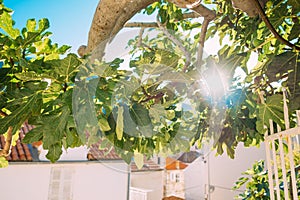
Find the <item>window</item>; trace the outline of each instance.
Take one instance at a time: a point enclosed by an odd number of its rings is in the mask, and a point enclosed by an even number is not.
[[[171,172],[170,175],[170,181],[173,182],[180,182],[181,180],[180,172]]]
[[[54,167],[51,169],[50,180],[48,195],[48,200],[72,200],[72,185],[74,170],[73,168],[65,167]]]
[[[180,174],[178,173],[176,173],[176,182],[180,182]]]

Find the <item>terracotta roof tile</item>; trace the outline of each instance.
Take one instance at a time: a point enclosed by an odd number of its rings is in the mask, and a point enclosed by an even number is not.
[[[109,152],[109,149],[99,149],[99,144],[100,146],[101,141],[100,141],[96,144],[91,145],[90,149],[87,156],[88,160],[122,160],[122,159],[115,151],[113,147]]]
[[[109,152],[109,149],[99,149],[99,145],[101,144],[101,140],[96,144],[94,144],[91,146],[87,156],[88,160],[122,160],[122,159],[116,152],[114,148],[112,148]],[[134,162],[132,162],[131,166],[131,170],[132,172],[147,171],[154,171],[163,170],[159,165],[154,162],[155,161],[145,159],[144,162],[144,166],[140,169],[139,170]]]
[[[174,196],[171,196],[169,197],[164,197],[163,200],[183,200],[185,199]]]
[[[166,160],[166,164],[165,168],[168,170],[172,170],[185,169],[188,165],[180,161],[173,158],[167,157]]]
[[[24,161],[31,161],[33,160],[29,147],[30,146],[26,144],[22,144],[21,141],[24,137],[26,133],[33,129],[33,126],[27,124],[29,123],[25,122],[22,127],[19,134],[19,138],[16,143],[16,146],[11,147],[11,151],[10,155],[6,157],[7,160],[11,162]],[[0,138],[0,148],[3,148],[5,144],[5,139],[3,135],[1,135]]]
[[[144,159],[144,164],[142,168],[140,169],[139,170],[134,162],[132,162],[131,167],[131,171],[134,172],[150,171],[158,171],[163,170],[160,166],[153,161],[152,160],[148,160]]]

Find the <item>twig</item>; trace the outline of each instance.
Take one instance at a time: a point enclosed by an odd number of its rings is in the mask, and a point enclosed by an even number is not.
[[[143,94],[146,96],[146,99],[138,101],[140,102],[138,103],[145,103],[153,99],[155,100],[155,102],[160,100],[165,94],[161,91],[160,91],[157,93],[153,95],[149,95],[145,88],[143,86],[141,87],[142,89]]]
[[[205,17],[201,28],[199,43],[197,58],[197,66],[199,66],[200,67],[202,63],[203,54],[205,39],[208,27],[210,20],[209,20],[206,18]]]
[[[300,51],[300,47],[295,45],[291,43],[287,40],[282,37],[276,30],[270,22],[265,13],[262,7],[258,1],[259,0],[251,0],[254,2],[255,6],[258,11],[261,18],[265,23],[268,28],[276,38],[284,44],[298,51]]]
[[[142,91],[145,96],[150,97],[152,95],[149,95],[145,88],[142,86],[141,89],[142,87]]]
[[[139,27],[150,28],[156,28],[158,27],[157,23],[153,22],[129,22],[125,24],[124,27],[129,28],[135,28]]]
[[[6,117],[8,115],[6,113],[1,110],[0,111],[0,116]]]
[[[185,48],[181,41],[174,36],[170,33],[168,31],[161,23],[159,20],[159,16],[157,14],[157,23],[159,27],[166,36],[167,37],[176,45],[179,47],[179,48],[183,53],[186,59],[185,61],[185,65],[183,69],[184,73],[185,72],[187,67],[190,65],[191,61],[191,55],[189,51]]]
[[[7,133],[6,142],[3,149],[0,150],[0,157],[3,156],[7,157],[10,153],[10,149],[12,141],[12,132],[13,128],[11,125],[8,129]]]
[[[150,28],[158,28],[158,24],[154,22],[127,22],[124,26],[124,27],[129,28],[135,28],[139,27]],[[184,13],[181,20],[182,20],[190,18],[196,18],[201,16],[198,13],[194,12],[190,12],[188,13]]]
[[[143,45],[142,38],[144,31],[145,28],[143,26],[140,30],[139,34],[138,45],[140,47],[144,46]]]
[[[138,43],[138,47],[145,48],[145,47],[152,51],[153,51],[153,49],[142,41],[143,35],[145,28],[146,27],[141,27],[139,34]]]

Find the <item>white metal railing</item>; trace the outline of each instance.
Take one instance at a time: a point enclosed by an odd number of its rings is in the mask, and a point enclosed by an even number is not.
[[[272,120],[269,120],[270,129],[270,134],[266,133],[265,138],[266,156],[267,160],[268,172],[270,195],[271,200],[280,200],[281,198],[280,190],[284,189],[283,190],[284,194],[284,200],[298,200],[298,195],[296,179],[296,167],[299,171],[299,167],[295,166],[294,159],[294,153],[297,149],[299,152],[300,121],[300,111],[296,111],[297,117],[297,124],[298,126],[294,128],[290,128],[285,92],[284,92],[284,116],[285,126],[286,130],[282,131],[281,130],[280,126],[276,125],[277,134],[274,129],[274,124]],[[287,150],[283,149],[287,146]],[[299,165],[300,163],[295,163]]]
[[[130,200],[148,200],[148,193],[153,191],[151,190],[141,188],[131,187],[130,188]]]

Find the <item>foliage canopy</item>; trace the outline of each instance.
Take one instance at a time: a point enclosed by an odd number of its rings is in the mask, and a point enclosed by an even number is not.
[[[129,162],[133,156],[138,161],[142,154],[149,156],[159,153],[174,153],[188,150],[194,144],[201,146],[205,141],[213,141],[214,147],[220,155],[226,150],[228,155],[233,158],[235,148],[240,141],[246,146],[259,145],[263,138],[268,119],[272,119],[283,128],[282,87],[288,88],[290,113],[300,108],[300,65],[299,51],[288,47],[275,38],[260,17],[250,17],[246,14],[233,8],[231,1],[225,0],[207,0],[203,3],[216,11],[216,18],[210,22],[205,40],[218,36],[220,43],[218,54],[205,56],[201,62],[197,59],[198,45],[201,39],[202,20],[184,17],[189,11],[163,1],[153,3],[142,11],[145,15],[158,15],[157,27],[145,28],[149,31],[129,40],[128,45],[131,50],[131,60],[127,71],[121,68],[124,59],[116,58],[110,62],[101,61],[90,62],[89,57],[81,58],[67,51],[71,47],[54,44],[50,41],[49,23],[48,19],[30,19],[22,30],[15,28],[11,10],[0,1],[0,59],[2,63],[0,70],[0,135],[5,133],[12,126],[14,135],[26,120],[36,127],[26,135],[23,142],[30,143],[43,140],[43,148],[48,150],[47,158],[53,162],[58,160],[62,152],[62,147],[67,148],[96,143],[102,138],[102,147],[112,144],[125,161]],[[300,45],[300,7],[297,0],[267,1],[264,7],[266,15],[279,34],[295,45]],[[252,55],[257,55],[257,65],[251,70],[248,62]],[[295,116],[290,115],[291,123]]]

